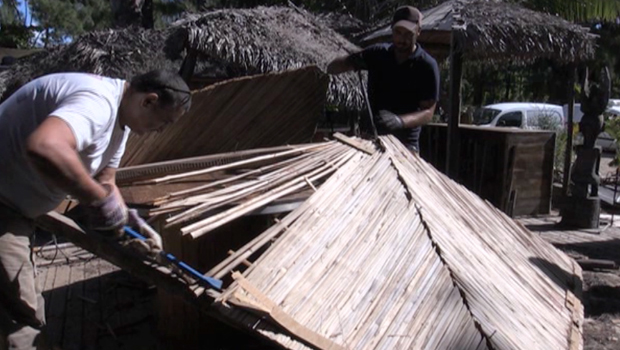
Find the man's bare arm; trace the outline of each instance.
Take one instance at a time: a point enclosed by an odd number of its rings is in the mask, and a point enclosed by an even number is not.
[[[83,203],[90,203],[105,198],[107,194],[105,189],[92,178],[82,163],[77,152],[77,143],[70,126],[60,118],[50,116],[28,137],[26,145],[27,154],[33,165],[46,180],[66,191]]]
[[[399,115],[403,121],[405,128],[413,128],[418,126],[422,126],[429,123],[432,119],[436,106],[436,101],[432,100],[429,100],[420,102],[421,110],[407,114]]]
[[[336,75],[339,74],[354,70],[354,68],[350,63],[348,60],[348,56],[343,56],[335,59],[330,62],[327,67],[327,73]]]

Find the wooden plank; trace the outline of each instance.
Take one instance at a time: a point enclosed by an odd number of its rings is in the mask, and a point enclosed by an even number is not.
[[[84,285],[83,281],[84,277],[84,263],[78,262],[69,265],[70,273],[70,279],[67,288],[67,299],[65,315],[65,323],[63,335],[62,349],[67,350],[78,350],[82,348],[83,300],[79,298],[83,294],[84,288],[83,290]]]
[[[51,232],[55,232],[64,236],[77,245],[113,263],[137,277],[180,296],[185,299],[194,302],[196,301],[196,295],[192,292],[191,287],[181,279],[173,275],[170,270],[164,267],[154,264],[143,257],[98,234],[87,234],[72,220],[60,214],[54,212],[50,212],[37,220],[37,224]]]
[[[370,155],[374,154],[375,150],[375,149],[364,143],[356,139],[351,138],[344,135],[340,133],[334,133],[333,135],[334,139],[335,139],[343,143]]]
[[[307,328],[300,324],[287,314],[272,301],[243,277],[240,273],[236,272],[233,277],[243,289],[258,300],[258,304],[270,318],[284,328],[293,335],[314,346],[319,349],[332,350],[344,350],[344,347],[334,342]]]
[[[70,279],[70,267],[67,265],[62,265],[57,268],[53,286],[51,292],[49,311],[47,315],[48,330],[52,343],[57,344],[63,344],[63,331],[65,324],[65,318],[68,290],[68,286]]]
[[[93,350],[97,349],[98,331],[102,328],[101,311],[100,280],[99,266],[102,259],[97,258],[89,261],[84,264],[84,286],[82,298],[83,302],[83,325],[82,344],[85,350]]]

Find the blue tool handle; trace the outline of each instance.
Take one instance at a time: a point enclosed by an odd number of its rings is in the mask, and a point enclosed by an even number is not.
[[[161,252],[162,255],[171,262],[175,264],[194,277],[208,284],[214,288],[221,290],[222,286],[222,281],[211,277],[205,276],[187,264],[183,262],[178,260],[173,254]],[[146,238],[128,226],[124,226],[124,231],[130,236],[137,239],[142,240],[146,240]]]
[[[128,226],[124,226],[124,232],[134,238],[141,240],[146,240],[146,238]]]
[[[222,289],[222,281],[211,277],[205,276],[184,262],[180,261],[173,255],[169,253],[164,254],[168,260],[176,264],[184,270],[189,273],[196,278],[207,283],[213,287],[217,289]]]

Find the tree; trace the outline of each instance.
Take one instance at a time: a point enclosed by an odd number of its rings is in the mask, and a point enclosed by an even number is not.
[[[63,43],[69,40],[73,37],[91,31],[109,28],[111,23],[110,7],[106,0],[30,0],[30,6],[33,17],[42,29],[41,38],[45,46]]]
[[[20,12],[19,9],[21,2],[16,0],[7,0],[3,1],[0,1],[0,47],[19,48],[26,48],[30,46],[30,41],[33,35],[32,28],[26,25],[24,17]]]

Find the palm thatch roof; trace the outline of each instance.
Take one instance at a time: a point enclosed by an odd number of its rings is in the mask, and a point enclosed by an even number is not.
[[[595,48],[595,36],[589,33],[589,29],[567,21],[557,16],[530,10],[516,4],[493,0],[450,0],[433,8],[423,11],[425,16],[419,41],[439,57],[448,57],[451,37],[451,32],[454,27],[458,45],[457,49],[462,50],[465,59],[474,60],[511,61],[517,63],[529,62],[539,58],[548,58],[563,63],[583,61],[593,56]],[[368,35],[360,41],[365,45],[376,42],[390,40],[391,30],[390,25],[386,25]]]
[[[78,38],[69,45],[56,47],[20,60],[10,70],[0,73],[0,94],[14,81],[26,81],[45,74],[64,71],[81,71],[123,78],[152,69],[166,67],[178,70],[181,66],[185,49],[196,49],[200,54],[195,72],[206,74],[220,80],[252,75],[279,72],[314,65],[324,68],[331,59],[360,49],[327,26],[335,20],[328,16],[317,17],[301,9],[293,7],[259,7],[252,9],[229,9],[197,14],[190,14],[164,30],[121,29],[89,33]],[[331,78],[328,94],[328,104],[347,110],[359,110],[363,105],[363,99],[357,78],[351,73]]]
[[[0,73],[0,96],[9,84],[18,80],[26,82],[42,75],[60,72],[85,72],[127,79],[135,75],[152,69],[167,68],[178,70],[182,64],[180,58],[173,58],[165,53],[165,45],[169,32],[165,30],[149,30],[133,29],[111,30],[89,33],[79,37],[69,44],[51,48],[45,51],[36,53],[20,60],[7,71]]]
[[[324,69],[331,59],[360,49],[326,25],[324,21],[305,11],[294,7],[258,7],[251,9],[227,9],[189,16],[175,23],[179,27],[174,35],[177,39],[169,41],[179,45],[174,51],[181,52],[184,48],[193,49],[216,62],[222,62],[233,75],[243,75],[260,74],[287,70],[309,65],[316,65]],[[357,110],[364,104],[357,79],[352,73],[331,78],[328,94],[328,104],[344,107],[348,109]]]

